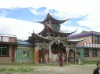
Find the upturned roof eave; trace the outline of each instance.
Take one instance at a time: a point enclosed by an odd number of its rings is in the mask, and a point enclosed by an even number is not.
[[[56,31],[51,28],[47,26],[39,33],[37,34],[41,35],[46,34],[48,33],[61,35],[66,36],[68,36],[76,32],[76,31],[69,33],[65,32],[67,33],[59,32],[61,31]]]
[[[50,40],[42,37],[37,34],[33,33],[31,37],[33,39],[35,39],[35,43],[46,42],[50,42]],[[29,40],[30,42],[30,39]]]
[[[46,17],[43,21],[38,21],[38,23],[44,24],[45,26],[45,24],[48,20],[48,19],[59,24],[61,24],[70,19],[60,20],[58,20],[53,17],[48,13]]]

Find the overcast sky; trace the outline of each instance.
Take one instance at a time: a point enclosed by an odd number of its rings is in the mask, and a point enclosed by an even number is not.
[[[35,33],[36,33],[40,32],[43,28],[43,25],[36,22],[37,21],[41,21],[46,17],[47,13],[49,13],[55,18],[59,20],[70,19],[61,25],[61,30],[65,32],[71,31],[71,32],[76,30],[77,28],[77,33],[81,32],[83,30],[92,31],[90,30],[100,32],[100,0],[0,0],[0,35],[3,34],[12,34],[17,36],[19,40],[20,39],[27,39],[33,31],[33,29]]]

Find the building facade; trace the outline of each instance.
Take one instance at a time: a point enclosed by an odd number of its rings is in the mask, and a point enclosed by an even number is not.
[[[84,38],[84,41],[78,42],[77,46],[79,46],[83,48],[84,48],[84,52],[83,57],[84,55],[84,60],[88,60],[86,61],[91,60],[100,60],[100,33],[99,32],[91,31],[82,31],[81,33],[73,35],[68,38],[73,39],[79,39]]]
[[[9,35],[11,36],[7,35],[0,35],[0,63],[10,63],[14,62],[15,58],[16,42],[16,40],[17,40],[15,36]]]
[[[17,40],[17,47],[15,53],[15,62],[18,63],[33,63],[34,59],[33,55],[34,56],[33,50],[34,52],[33,45],[32,44],[26,41],[23,41]]]

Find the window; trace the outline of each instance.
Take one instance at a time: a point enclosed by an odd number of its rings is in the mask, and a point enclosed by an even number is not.
[[[95,36],[95,43],[99,43],[99,36]]]
[[[10,56],[9,55],[8,45],[5,45],[1,44],[0,47],[0,57]]]
[[[60,26],[55,24],[54,26],[53,24],[53,29],[58,31],[60,28]]]
[[[89,49],[88,48],[84,48],[84,57],[89,57]]]
[[[92,49],[92,56],[96,57],[97,55],[97,49],[95,48],[96,49]]]
[[[23,57],[29,57],[29,51],[23,51]]]

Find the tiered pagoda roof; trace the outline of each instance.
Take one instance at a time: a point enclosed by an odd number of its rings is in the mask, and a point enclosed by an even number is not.
[[[51,25],[56,25],[54,24],[55,22],[57,26],[58,25],[62,24],[63,23],[69,19],[65,20],[58,20],[54,18],[48,13],[46,17],[43,21],[39,22],[40,23],[44,25],[44,29],[39,33],[38,34],[42,36],[50,36],[57,37],[58,36],[63,37],[67,37],[71,34],[75,32],[69,33],[65,33],[59,31],[61,30],[55,30],[51,27],[50,27],[46,24],[48,24],[48,22],[53,24]]]
[[[75,32],[76,31],[69,33],[64,33],[59,31],[55,31],[55,30],[46,25],[44,29],[39,33],[37,34],[44,36],[52,36],[57,37],[58,36],[63,37],[67,37],[71,34]]]
[[[47,17],[43,21],[39,22],[40,23],[44,25],[44,29],[40,33],[36,34],[33,32],[32,36],[29,37],[28,41],[30,41],[31,43],[40,43],[40,42],[46,42],[46,43],[49,43],[51,40],[50,40],[45,37],[50,36],[50,37],[61,37],[61,38],[65,37],[67,39],[68,36],[77,31],[72,32],[71,33],[63,33],[63,32],[60,32],[60,30],[56,30],[51,27],[47,24],[48,21],[52,23],[52,25],[55,25],[56,22],[56,25],[60,25],[61,23],[64,23],[66,20],[58,20],[54,18],[48,12]],[[73,43],[74,42],[75,43],[75,42],[79,42],[80,40],[77,40],[77,41],[73,40],[73,41],[69,40],[68,42],[72,42]],[[68,19],[67,19],[68,20]]]
[[[69,19],[63,20],[58,20],[54,18],[48,13],[46,17],[43,21],[39,22],[40,23],[44,25],[46,25],[46,23],[47,21],[58,24],[58,25],[63,23]]]
[[[29,37],[28,41],[34,44],[35,43],[46,42],[47,43],[51,41],[38,35],[33,32],[31,36]]]

